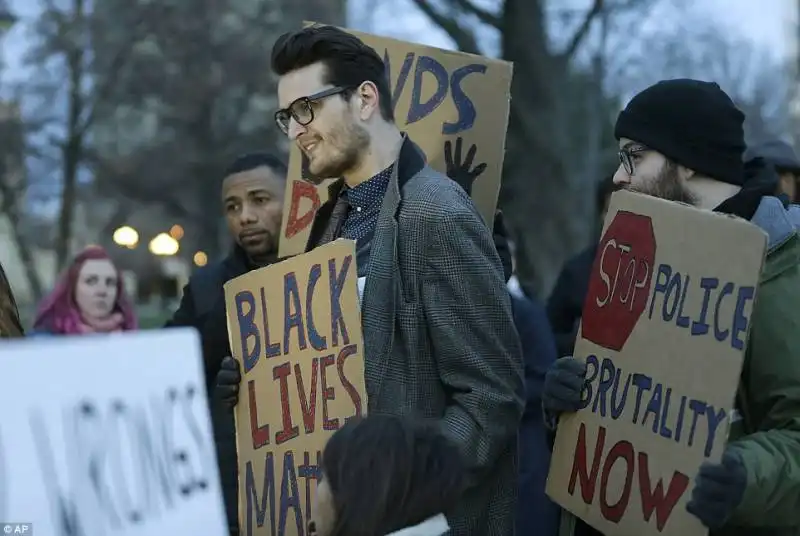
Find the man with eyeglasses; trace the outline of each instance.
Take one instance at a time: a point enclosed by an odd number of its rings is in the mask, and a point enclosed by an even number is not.
[[[799,218],[774,196],[776,181],[764,181],[745,173],[742,157],[745,148],[743,132],[744,115],[717,84],[685,79],[662,81],[636,95],[619,115],[615,128],[621,164],[613,180],[623,188],[674,201],[689,203],[695,207],[748,219],[769,234],[768,252],[756,301],[735,411],[731,417],[729,441],[720,464],[704,464],[695,480],[687,509],[711,530],[712,536],[797,536],[800,532],[800,238],[796,231]],[[543,401],[552,424],[560,413],[578,410],[586,367],[584,363],[571,357],[559,359],[546,376]],[[575,519],[568,515],[562,517],[565,529],[573,528]]]
[[[427,166],[421,150],[395,125],[391,91],[384,63],[378,54],[352,34],[331,26],[317,26],[280,36],[272,51],[272,70],[279,76],[277,124],[307,157],[310,178],[342,177],[331,186],[329,202],[318,209],[310,235],[308,250],[341,237],[357,241],[359,277],[366,277],[362,307],[368,413],[411,415],[440,422],[442,430],[457,443],[469,470],[468,486],[455,511],[446,513],[454,535],[504,536],[513,534],[517,488],[517,433],[524,406],[523,361],[502,265],[490,231],[462,185],[470,181],[452,180]],[[235,402],[241,377],[234,360],[227,360],[218,385]]]

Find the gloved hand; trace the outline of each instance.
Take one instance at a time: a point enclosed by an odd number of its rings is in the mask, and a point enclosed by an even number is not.
[[[215,388],[217,397],[227,407],[232,408],[237,404],[239,395],[239,386],[242,379],[239,364],[233,357],[228,356],[222,359],[219,373],[217,375]]]
[[[502,211],[496,210],[493,226],[493,237],[496,250],[501,260],[503,266],[505,281],[508,282],[513,273],[513,261],[506,228],[504,223],[504,219]]]
[[[742,501],[747,483],[747,475],[740,452],[734,447],[729,447],[725,450],[720,464],[703,463],[695,479],[695,484],[690,501],[686,504],[686,509],[695,516],[708,528],[714,530],[722,528]]]
[[[557,360],[546,373],[543,387],[542,400],[545,411],[555,416],[564,412],[574,412],[580,409],[582,390],[587,368],[585,363],[568,355]]]

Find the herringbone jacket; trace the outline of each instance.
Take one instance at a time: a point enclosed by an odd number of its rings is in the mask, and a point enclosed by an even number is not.
[[[369,413],[405,414],[439,421],[444,432],[458,444],[469,469],[469,486],[456,511],[447,514],[454,536],[513,536],[517,488],[517,433],[524,405],[523,359],[502,268],[491,234],[468,195],[454,182],[426,165],[420,149],[406,138],[384,198],[370,249],[362,309],[365,356],[365,375]],[[345,215],[334,206],[341,201],[338,183],[332,187],[330,201],[318,209],[307,249],[320,244],[324,237],[339,236],[326,230],[340,228],[341,221],[331,221],[333,214]]]

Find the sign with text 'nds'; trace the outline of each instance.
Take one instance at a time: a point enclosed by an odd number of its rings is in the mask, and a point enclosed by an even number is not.
[[[426,153],[428,164],[444,174],[448,156],[453,162],[464,164],[479,173],[473,184],[472,197],[485,221],[491,227],[499,193],[509,112],[512,64],[505,61],[440,49],[349,30],[383,57],[390,79],[389,83],[396,124]],[[291,148],[279,252],[281,258],[304,252],[315,213],[321,204],[327,201],[329,180],[316,187],[301,178],[308,170],[308,163],[294,143]]]
[[[701,536],[708,532],[685,508],[702,461],[719,462],[726,443],[767,242],[765,232],[746,221],[634,193],[614,193],[591,274],[575,355],[588,365],[580,412],[560,418],[546,492],[557,502],[604,533],[622,536],[674,535]]]
[[[0,344],[0,375],[4,382],[0,397],[0,522],[33,522],[35,533],[49,536],[88,535],[149,536],[188,534],[229,535],[222,499],[197,333],[190,328],[76,337],[43,337]]]
[[[355,243],[349,240],[336,240],[313,251],[243,275],[225,284],[226,306],[231,349],[243,372],[240,399],[235,411],[239,465],[239,527],[244,536],[305,536],[320,472],[321,453],[329,437],[349,419],[366,413],[367,401],[365,388],[362,333],[358,300]]]

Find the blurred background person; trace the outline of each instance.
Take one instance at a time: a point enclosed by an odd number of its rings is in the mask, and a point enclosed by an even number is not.
[[[765,142],[757,143],[747,147],[744,158],[747,170],[757,166],[754,161],[757,157],[762,159],[764,164],[772,166],[778,175],[778,181],[776,195],[783,194],[790,203],[798,203],[798,180],[800,176],[800,161],[791,145],[781,140],[770,140]]]
[[[77,335],[137,330],[137,318],[129,299],[125,292],[121,274],[104,249],[98,246],[90,246],[77,255],[57,282],[53,291],[44,298],[37,312],[34,323],[34,332],[61,335]]]
[[[373,415],[362,419],[350,420],[330,438],[324,449],[315,505],[309,525],[309,536],[441,536],[449,531],[447,516],[462,495],[466,471],[457,448],[435,426],[397,416]]]
[[[241,155],[230,164],[219,183],[219,209],[224,216],[233,245],[227,257],[217,262],[210,263],[195,272],[184,289],[180,305],[165,327],[195,327],[201,335],[202,349],[208,392],[212,395],[210,406],[223,494],[231,535],[238,535],[238,473],[235,424],[232,410],[213,397],[212,381],[218,373],[223,358],[230,355],[224,288],[226,282],[250,271],[277,262],[277,257],[287,170],[286,164],[274,155],[263,152],[252,152]]]
[[[555,336],[558,356],[572,355],[580,319],[585,298],[588,291],[588,284],[592,266],[597,252],[598,244],[611,195],[616,189],[613,180],[613,175],[608,175],[597,186],[595,200],[598,217],[593,240],[588,247],[565,263],[547,303],[547,314]]]

